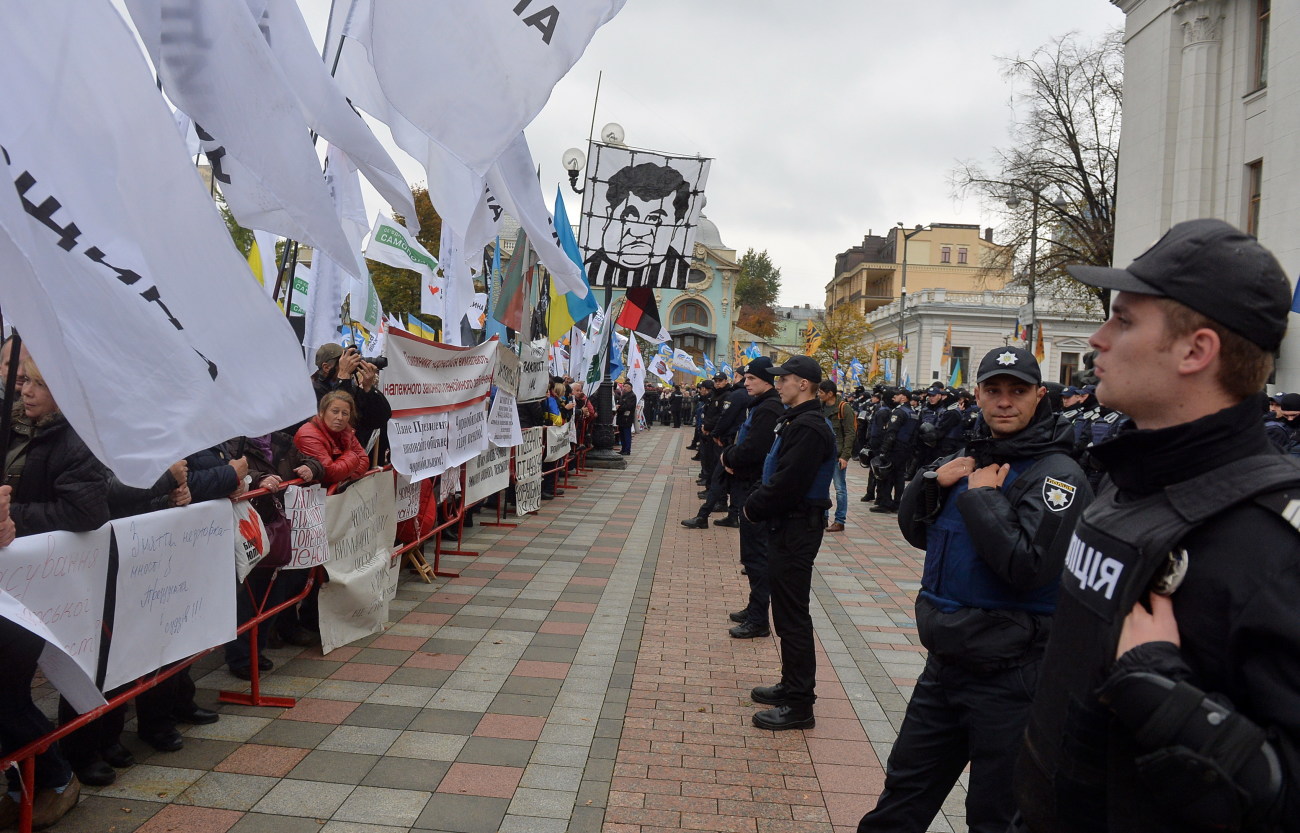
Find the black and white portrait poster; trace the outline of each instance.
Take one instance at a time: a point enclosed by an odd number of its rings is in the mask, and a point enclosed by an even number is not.
[[[592,143],[587,170],[587,185],[583,196],[581,244],[590,285],[603,286],[685,289],[697,223],[705,202],[704,191],[711,160],[697,157],[678,157],[626,147]]]

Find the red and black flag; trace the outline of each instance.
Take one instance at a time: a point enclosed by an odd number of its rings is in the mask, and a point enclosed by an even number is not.
[[[669,339],[669,335],[661,323],[653,288],[646,286],[628,288],[626,292],[626,301],[616,320],[616,324],[641,334],[658,344]]]

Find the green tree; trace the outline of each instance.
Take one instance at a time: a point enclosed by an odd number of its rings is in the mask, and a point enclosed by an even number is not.
[[[872,332],[872,327],[863,314],[850,305],[844,304],[816,319],[820,341],[813,355],[828,379],[832,364],[837,360],[842,364],[847,364],[852,358],[857,358],[865,364],[869,363],[870,358],[869,337]]]
[[[772,262],[766,250],[759,254],[751,247],[739,261],[740,270],[735,289],[735,301],[738,311],[738,322],[741,327],[755,334],[766,338],[776,335],[778,328],[774,306],[778,298],[781,285],[781,272]]]
[[[367,260],[366,262],[373,284],[386,312],[399,316],[408,312],[419,314],[421,281],[418,273]],[[416,239],[430,252],[437,256],[441,236],[442,222],[431,202],[427,189],[422,186],[413,186],[412,192],[421,229]],[[400,222],[404,222],[404,218],[399,215],[393,215]]]

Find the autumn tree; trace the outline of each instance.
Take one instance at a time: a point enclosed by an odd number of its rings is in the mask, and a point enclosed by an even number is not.
[[[1002,59],[1003,74],[1015,87],[1010,145],[995,150],[995,161],[990,169],[972,161],[961,164],[951,177],[958,196],[975,195],[1004,220],[1002,230],[1008,247],[992,268],[1005,269],[1009,264],[1022,285],[1031,279],[1029,256],[1031,238],[1038,236],[1035,285],[1039,296],[1072,299],[1109,313],[1109,292],[1082,285],[1069,277],[1064,268],[1068,264],[1112,265],[1122,97],[1123,48],[1121,31],[1111,31],[1095,42],[1086,42],[1073,33],[1053,40],[1025,57]],[[1033,193],[1039,193],[1037,230],[1032,221]]]
[[[820,341],[813,355],[823,370],[824,375],[828,378],[833,363],[837,361],[844,365],[855,357],[867,364],[870,357],[869,339],[873,329],[861,312],[846,303],[815,319],[815,325],[820,335]]]
[[[419,314],[421,282],[419,274],[412,270],[406,270],[367,260],[370,276],[385,311],[398,316],[408,312]],[[419,243],[436,256],[440,245],[442,222],[431,202],[427,189],[422,186],[413,186],[412,191],[421,232],[415,236]],[[394,218],[404,223],[405,218],[395,214]]]
[[[738,310],[738,325],[744,329],[766,339],[776,335],[779,329],[774,308],[781,288],[781,271],[772,262],[766,250],[760,253],[750,247],[738,262],[740,270],[735,289],[735,303]]]

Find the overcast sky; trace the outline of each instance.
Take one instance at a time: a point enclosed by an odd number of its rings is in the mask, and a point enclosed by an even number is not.
[[[746,249],[766,250],[783,275],[782,303],[823,305],[825,284],[833,277],[835,255],[859,242],[868,229],[880,234],[896,223],[964,222],[988,225],[996,221],[975,200],[955,200],[949,176],[960,159],[988,160],[994,147],[1007,145],[1013,90],[1001,76],[998,59],[1027,53],[1073,30],[1091,40],[1123,24],[1123,14],[1108,0],[919,0],[915,3],[855,0],[628,0],[623,10],[597,34],[583,57],[556,87],[549,103],[526,131],[549,205],[558,183],[569,189],[559,160],[566,147],[587,145],[598,74],[604,72],[594,127],[617,121],[632,146],[713,157],[705,213],[718,225],[723,241],[742,255]],[[330,0],[299,0],[311,22],[323,24]],[[424,179],[418,167],[396,149],[394,154],[413,181]],[[569,194],[569,217],[579,217],[580,197]]]

